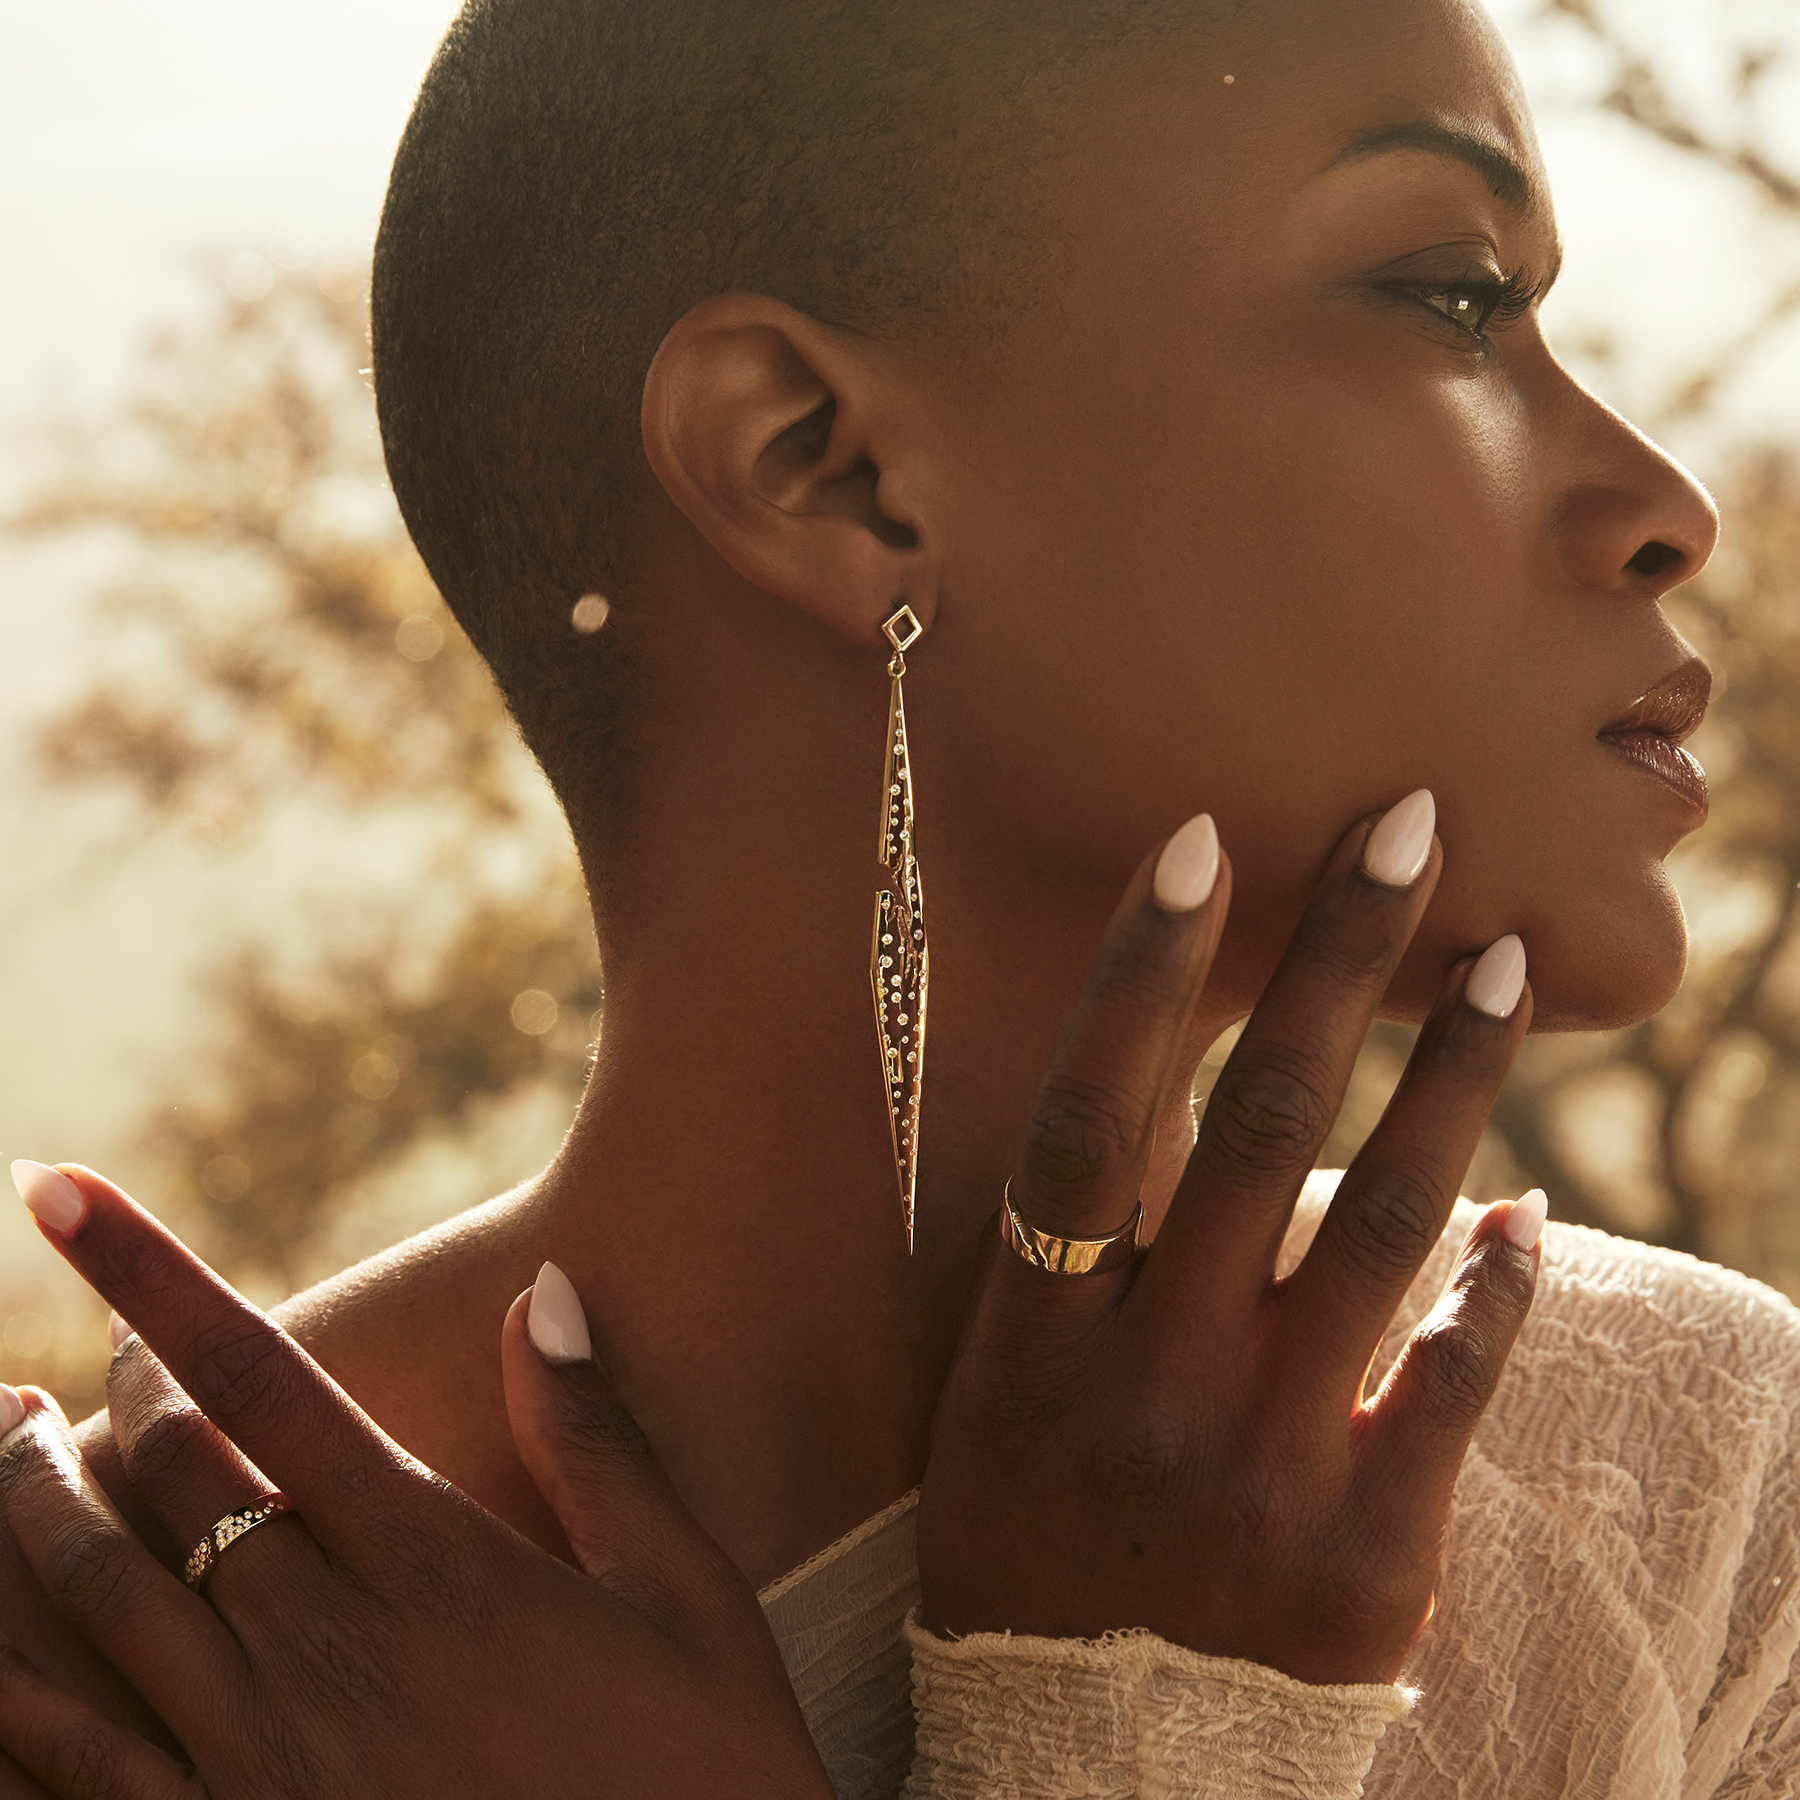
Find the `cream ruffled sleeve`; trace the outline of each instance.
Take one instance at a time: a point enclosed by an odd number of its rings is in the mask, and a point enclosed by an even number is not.
[[[991,1634],[946,1641],[921,1628],[915,1615],[908,1620],[918,1740],[905,1800],[1188,1800],[1356,1800],[1387,1723],[1408,1711],[1413,1697],[1404,1688],[1375,1686],[1315,1687],[1253,1664],[1198,1655],[1143,1632],[1116,1633],[1096,1642]]]
[[[1211,1664],[1148,1639],[1085,1647],[988,1636],[947,1644],[904,1626],[920,1599],[911,1494],[763,1595],[779,1645],[841,1800],[1112,1797],[1353,1795],[1360,1779],[1369,1800],[1790,1800],[1800,1796],[1800,1310],[1754,1281],[1664,1250],[1551,1223],[1535,1303],[1457,1483],[1435,1611],[1403,1675],[1418,1704],[1391,1690],[1318,1690],[1242,1665]],[[1395,1319],[1372,1371],[1379,1379],[1440,1292],[1478,1208],[1463,1201]],[[1326,1173],[1309,1182],[1282,1254],[1281,1273],[1299,1263],[1337,1180]],[[915,1762],[908,1667],[919,1713]]]

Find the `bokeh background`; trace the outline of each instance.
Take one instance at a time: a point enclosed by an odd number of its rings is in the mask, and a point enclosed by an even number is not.
[[[450,0],[0,2],[0,1048],[0,1152],[96,1164],[131,1186],[252,1295],[265,1302],[529,1175],[556,1149],[602,1023],[603,993],[564,828],[473,657],[405,543],[383,481],[366,378],[365,270],[389,158]],[[1720,674],[1717,705],[1695,747],[1714,778],[1715,820],[1673,863],[1693,932],[1692,970],[1677,1002],[1639,1030],[1529,1044],[1469,1178],[1478,1198],[1546,1185],[1554,1212],[1732,1263],[1800,1298],[1800,714],[1800,0],[1504,0],[1498,9],[1535,103],[1570,255],[1545,325],[1581,378],[1685,459],[1719,495],[1727,525],[1718,557],[1671,609]],[[0,1204],[0,1375],[92,1401],[105,1363],[104,1313],[13,1210]],[[1341,1159],[1373,1121],[1406,1053],[1404,1032],[1372,1039],[1332,1150]]]

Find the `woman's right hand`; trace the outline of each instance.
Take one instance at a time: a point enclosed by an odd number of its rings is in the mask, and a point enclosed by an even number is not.
[[[1442,1301],[1416,1329],[1377,1394],[1364,1398],[1364,1380],[1385,1330],[1440,1233],[1532,1010],[1516,938],[1452,968],[1385,1115],[1349,1168],[1303,1263],[1279,1282],[1274,1266],[1296,1199],[1335,1118],[1363,1038],[1434,889],[1442,861],[1427,793],[1351,830],[1219,1077],[1154,1244],[1114,1272],[1051,1274],[1001,1247],[982,1281],[937,1413],[917,1527],[926,1626],[943,1634],[1000,1631],[1085,1640],[1136,1627],[1201,1653],[1250,1661],[1314,1684],[1392,1682],[1430,1612],[1454,1481],[1533,1296],[1542,1197],[1491,1209],[1469,1236]],[[1145,1190],[1158,1123],[1178,1117],[1194,1072],[1191,1020],[1226,917],[1231,874],[1199,819],[1141,866],[1111,922],[1082,999],[1041,1088],[1009,1193],[1016,1215],[1041,1232],[1096,1239],[1127,1221]]]
[[[49,1239],[135,1329],[108,1375],[111,1421],[129,1482],[180,1544],[201,1541],[212,1523],[279,1485],[296,1509],[228,1546],[198,1594],[154,1558],[100,1490],[49,1396],[0,1388],[0,1513],[45,1591],[175,1732],[185,1763],[0,1644],[0,1793],[26,1779],[57,1800],[308,1800],[320,1795],[491,1799],[555,1794],[829,1800],[831,1791],[754,1593],[683,1506],[592,1354],[575,1290],[548,1265],[507,1316],[501,1344],[509,1416],[522,1457],[565,1530],[579,1570],[533,1545],[398,1447],[287,1333],[241,1298],[109,1182],[77,1168],[51,1176]]]

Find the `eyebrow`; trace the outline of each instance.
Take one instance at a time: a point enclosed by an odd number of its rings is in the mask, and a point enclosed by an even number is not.
[[[1417,121],[1372,128],[1355,134],[1326,166],[1327,170],[1398,150],[1418,150],[1464,163],[1482,176],[1495,196],[1528,217],[1539,210],[1541,195],[1534,180],[1519,161],[1488,139],[1430,121]],[[1563,262],[1563,245],[1557,237],[1539,292],[1541,296],[1555,283]]]
[[[1465,163],[1485,179],[1494,195],[1525,214],[1537,211],[1539,197],[1535,184],[1522,165],[1493,142],[1470,133],[1427,121],[1415,121],[1372,128],[1355,134],[1326,166],[1334,168],[1398,150],[1419,150]]]

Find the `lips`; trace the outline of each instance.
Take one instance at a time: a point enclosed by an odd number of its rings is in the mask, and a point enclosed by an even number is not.
[[[1702,660],[1693,657],[1639,698],[1621,717],[1599,730],[1598,737],[1671,787],[1704,817],[1709,804],[1705,770],[1682,744],[1702,723],[1713,684],[1710,671]]]

